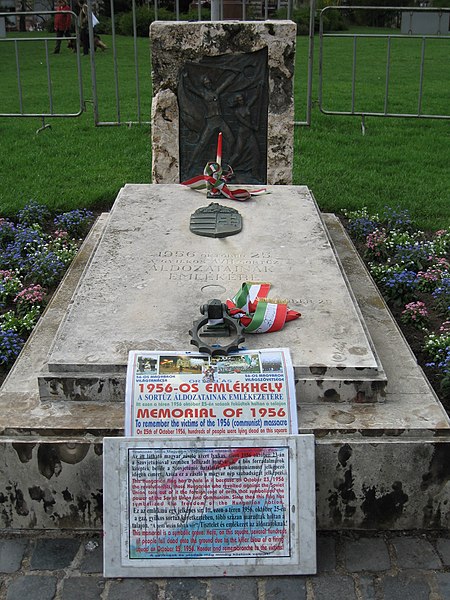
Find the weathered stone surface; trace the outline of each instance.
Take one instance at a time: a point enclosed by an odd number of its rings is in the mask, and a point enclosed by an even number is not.
[[[103,543],[102,538],[98,541],[94,539],[85,544],[85,552],[80,564],[80,573],[102,573],[103,569]],[[89,546],[90,543],[93,546]]]
[[[324,600],[334,600],[337,598],[344,598],[347,600],[356,600],[357,598],[354,583],[351,577],[345,575],[329,574],[324,575],[318,575],[312,582],[315,597]]]
[[[383,539],[372,538],[374,539],[364,539],[355,541],[349,539],[345,540],[344,544],[345,562],[347,569],[355,572],[360,571],[381,571],[390,569],[391,567],[389,555],[387,547]]]
[[[178,578],[175,580],[169,580],[165,590],[165,600],[189,600],[193,599],[198,600],[207,600],[207,587],[205,583],[199,580],[185,579]]]
[[[265,582],[265,600],[307,600],[306,577],[300,577],[290,576],[288,577],[272,577]],[[236,598],[243,598],[242,593],[240,596]]]
[[[434,549],[427,539],[413,539],[410,537],[400,537],[393,540],[393,545],[395,549],[397,557],[397,562],[400,568],[420,569],[441,568],[442,564]]]
[[[429,577],[420,573],[411,573],[411,575],[401,573],[398,575],[388,575],[382,578],[380,583],[382,598],[387,598],[407,600],[430,600],[430,590]]]
[[[152,104],[152,144],[153,162],[156,166],[157,172],[153,174],[154,181],[166,181],[175,182],[179,181],[179,165],[178,150],[179,128],[179,112],[176,94],[172,91],[168,89],[163,89],[155,94]]]
[[[124,598],[133,597],[137,600],[143,599],[148,600],[158,600],[159,594],[158,584],[154,581],[150,581],[147,579],[118,579],[112,581],[109,589],[108,600],[123,600]]]
[[[74,576],[64,580],[61,596],[61,600],[72,600],[75,598],[83,598],[83,600],[101,600],[103,591],[105,584],[105,580],[100,577],[90,577]]]
[[[450,444],[442,440],[429,438],[415,439],[408,435],[402,436],[393,432],[383,432],[371,439],[366,436],[368,432],[363,433],[362,439],[354,438],[346,444],[340,444],[337,440],[345,434],[335,432],[334,436],[324,437],[316,447],[316,468],[318,519],[324,529],[346,528],[348,523],[352,522],[352,528],[369,529],[437,529],[448,526],[450,515],[446,507],[448,500],[447,488],[450,477]],[[332,480],[327,476],[332,470],[334,474]]]
[[[446,572],[442,572],[440,573],[436,573],[435,577],[436,577],[437,586],[440,594],[440,598],[450,598],[450,573]]]
[[[33,600],[53,600],[55,596],[57,580],[56,577],[48,575],[31,575],[27,576],[22,576],[11,582],[7,589],[6,600],[18,600],[24,598],[33,598]]]
[[[448,492],[450,480],[450,430],[448,417],[434,394],[377,290],[335,216],[322,215],[353,292],[389,380],[385,403],[360,404],[347,402],[305,402],[303,396],[298,396],[300,432],[313,432],[316,436],[317,520],[319,529],[433,529],[450,527]],[[92,257],[102,227],[87,240],[0,391],[0,477],[1,525],[4,530],[47,528],[101,529],[102,520],[102,436],[123,434],[124,408],[122,402],[40,402],[37,381],[39,374],[48,373],[48,352],[62,319],[69,309],[74,290],[86,264]],[[444,535],[435,545],[445,565],[450,563],[448,545]],[[16,568],[17,561],[11,566],[2,561],[4,568]],[[160,203],[171,202],[170,192]],[[250,212],[260,199],[249,203]],[[300,217],[294,223],[293,230],[298,235],[297,222]],[[108,215],[103,215],[102,222],[108,221]],[[334,568],[322,565],[321,570]],[[403,591],[400,583],[398,593]]]
[[[243,597],[246,600],[258,600],[258,584],[257,579],[253,577],[239,578],[228,577],[226,578],[215,578],[210,580],[210,589],[211,597],[217,600],[242,600]],[[270,600],[270,595],[266,596],[267,600]]]
[[[450,539],[446,538],[438,538],[436,541],[436,548],[441,558],[444,565],[446,566],[450,566]]]
[[[233,297],[244,281],[269,281],[272,295],[288,298],[290,308],[302,312],[302,318],[267,336],[246,335],[245,345],[249,348],[290,348],[295,374],[299,381],[298,393],[302,400],[320,397],[321,401],[340,402],[353,399],[359,402],[376,401],[385,378],[331,247],[313,199],[307,188],[298,186],[270,186],[270,193],[254,201],[239,203],[244,225],[240,235],[219,239],[195,236],[188,231],[191,213],[208,202],[203,194],[175,185],[127,185],[119,195],[99,246],[87,270],[55,339],[48,361],[50,374],[76,373],[82,385],[63,377],[44,398],[88,399],[88,392],[100,387],[108,393],[108,385],[99,386],[99,373],[123,375],[130,350],[180,350],[189,345],[189,330],[201,306],[214,296],[224,300]],[[277,228],[268,235],[267,225],[277,221]],[[94,399],[105,401],[99,393]],[[92,374],[90,389],[87,382]]]
[[[264,48],[268,50],[269,85],[267,183],[272,184],[288,184],[292,183],[294,109],[293,98],[293,87],[296,29],[295,23],[288,21],[242,22],[155,22],[151,24],[153,93],[152,113],[153,183],[175,183],[180,181],[179,166],[179,118],[176,97],[179,74],[186,62],[199,62],[202,58],[231,54],[255,52]]]
[[[0,437],[0,497],[2,501],[2,511],[0,517],[0,526],[7,529],[57,528],[97,529],[101,527],[103,494],[102,493],[102,447],[87,440],[77,442],[74,438],[63,443],[58,443],[52,436],[53,443],[42,443],[38,441],[8,440]],[[42,557],[55,561],[46,568],[63,568],[73,557],[76,548],[59,548],[52,555],[48,546],[50,542],[53,548],[58,547],[59,540],[51,541],[43,540],[45,553],[35,551],[33,557],[32,568],[44,568],[41,563]]]
[[[318,573],[329,571],[333,571],[336,567],[336,545],[334,537],[329,537],[322,535],[318,535],[317,540],[317,561],[318,559],[317,569]]]

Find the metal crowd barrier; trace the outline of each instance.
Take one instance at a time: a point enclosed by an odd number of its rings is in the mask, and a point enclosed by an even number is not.
[[[424,70],[427,40],[432,39],[437,40],[450,44],[450,36],[448,30],[443,34],[426,34],[414,33],[409,24],[408,34],[398,33],[380,33],[372,34],[366,33],[352,34],[337,32],[324,33],[324,16],[329,10],[346,11],[355,10],[394,11],[411,15],[411,13],[436,13],[441,16],[450,13],[450,8],[430,8],[355,6],[328,6],[320,12],[319,31],[320,41],[319,64],[319,83],[318,104],[321,112],[328,115],[360,116],[362,120],[362,128],[364,133],[364,120],[366,116],[387,117],[401,117],[435,119],[450,119],[450,114],[427,114],[422,112],[423,89],[425,74]],[[396,39],[415,39],[422,39],[420,66],[418,76],[417,112],[390,112],[389,107],[389,88],[391,81],[390,67],[391,63],[391,40]],[[353,38],[352,79],[351,106],[349,110],[335,110],[325,109],[323,105],[323,46],[325,38]],[[358,57],[357,44],[358,40],[364,38],[380,38],[387,39],[387,51],[385,68],[384,99],[382,110],[376,111],[356,110],[356,78]],[[442,20],[439,16],[439,28]]]
[[[51,64],[49,58],[49,43],[54,44],[57,38],[53,35],[52,37],[0,37],[0,43],[7,44],[9,43],[14,45],[17,85],[17,97],[19,110],[16,112],[0,112],[0,117],[25,117],[42,118],[44,127],[45,118],[64,117],[78,117],[85,111],[85,105],[83,95],[83,87],[80,56],[79,27],[76,14],[72,11],[63,11],[72,15],[72,19],[75,26],[75,34],[68,37],[61,38],[65,41],[73,40],[76,48],[76,56],[77,74],[79,98],[79,109],[75,112],[59,112],[54,110],[54,103]],[[24,108],[23,95],[23,88],[21,76],[20,53],[19,48],[21,44],[28,44],[31,43],[37,43],[44,44],[45,61],[47,81],[47,85],[49,108],[48,112],[26,111]],[[0,13],[0,17],[19,17],[24,16],[29,17],[47,15],[54,15],[58,11],[44,11],[34,12],[25,11],[21,12],[6,12]]]

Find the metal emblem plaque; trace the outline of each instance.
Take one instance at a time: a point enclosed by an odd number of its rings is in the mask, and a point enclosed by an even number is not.
[[[221,238],[237,234],[242,230],[242,218],[239,212],[232,208],[221,205],[217,203],[212,203],[205,207],[198,208],[191,216],[190,223],[190,231],[197,235],[216,238]]]

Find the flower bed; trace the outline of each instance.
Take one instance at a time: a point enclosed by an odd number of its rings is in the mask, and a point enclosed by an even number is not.
[[[447,409],[450,409],[450,231],[442,230],[427,235],[415,227],[407,213],[386,208],[381,215],[369,215],[366,209],[345,213],[344,220],[350,234],[401,327],[417,358]],[[52,217],[47,208],[32,201],[12,220],[0,218],[0,379],[4,377],[15,360],[51,296],[75,255],[93,221],[93,213],[84,209],[78,209]]]
[[[32,201],[19,212],[16,219],[0,219],[0,375],[2,379],[17,357],[31,331],[34,327],[52,294],[74,257],[93,221],[93,214],[86,210],[74,210],[53,217],[46,207]]]
[[[403,331],[418,360],[447,409],[450,410],[450,231],[442,230],[427,234],[415,227],[407,211],[400,211],[387,208],[381,214],[369,215],[366,209],[344,213],[347,229]]]

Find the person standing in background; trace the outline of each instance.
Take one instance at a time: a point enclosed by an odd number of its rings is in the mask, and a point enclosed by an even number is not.
[[[86,0],[80,0],[79,2],[80,10],[79,14],[80,36],[80,40],[84,55],[89,55],[89,33],[88,8]]]
[[[59,54],[62,40],[63,37],[70,37],[71,21],[71,14],[62,12],[65,11],[70,11],[70,8],[65,0],[58,0],[56,9],[57,11],[54,18],[54,28],[56,32],[57,42],[54,50],[54,54]]]

